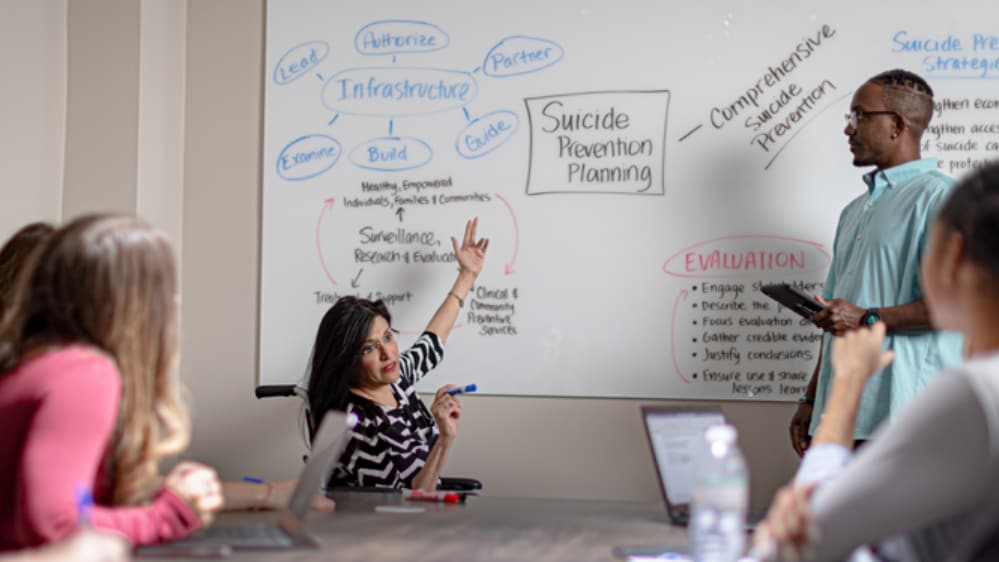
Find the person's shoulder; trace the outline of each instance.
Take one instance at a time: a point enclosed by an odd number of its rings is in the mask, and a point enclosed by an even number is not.
[[[114,420],[122,392],[122,380],[115,362],[107,355],[96,349],[80,346],[67,346],[46,351],[22,363],[18,373],[20,392],[46,404],[51,404],[57,410],[84,415],[95,427],[99,427],[104,419]]]
[[[994,432],[999,436],[999,352],[972,358],[959,365],[945,369],[934,379],[934,383],[951,385],[952,388],[963,387],[979,402]]]
[[[953,375],[966,378],[972,381],[981,381],[990,386],[995,387],[997,394],[999,394],[999,352],[972,358],[962,364],[949,369]]]
[[[922,191],[929,194],[940,195],[945,194],[955,185],[956,181],[954,178],[938,169],[930,169],[917,176]]]
[[[72,345],[47,351],[25,362],[22,367],[27,371],[39,373],[39,379],[44,379],[46,385],[73,386],[100,384],[111,384],[116,386],[121,383],[117,365],[112,358],[98,349],[86,346]]]
[[[942,368],[932,380],[930,385],[945,385],[951,388],[962,387],[967,389],[980,399],[986,399],[986,403],[992,403],[999,406],[999,353],[967,359],[958,364],[952,365]]]

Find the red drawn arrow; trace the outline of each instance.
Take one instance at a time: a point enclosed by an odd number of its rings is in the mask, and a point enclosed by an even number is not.
[[[504,269],[505,275],[511,275],[513,272],[513,267],[518,255],[519,245],[519,228],[516,216],[512,207],[504,197],[498,193],[496,193],[497,198],[505,205],[509,212],[513,222],[514,230],[514,251],[511,260],[505,264]]]
[[[337,284],[330,272],[325,262],[321,245],[321,226],[327,210],[332,208],[335,202],[335,198],[331,197],[325,200],[317,222],[316,233],[316,246],[321,266],[326,276],[333,285]]]

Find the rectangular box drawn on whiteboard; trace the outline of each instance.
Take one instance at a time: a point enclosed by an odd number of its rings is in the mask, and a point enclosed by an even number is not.
[[[530,132],[529,165],[526,191],[528,195],[552,193],[601,193],[645,195],[664,195],[665,138],[670,94],[668,90],[649,91],[609,91],[572,93],[539,97],[525,98]]]

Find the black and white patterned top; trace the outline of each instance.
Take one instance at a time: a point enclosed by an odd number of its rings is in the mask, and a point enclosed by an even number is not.
[[[439,364],[443,357],[443,347],[438,336],[430,332],[424,332],[410,348],[399,355],[400,380],[390,386],[399,405],[395,408],[379,405],[361,396],[351,393],[347,411],[355,413],[359,419],[330,479],[330,486],[409,488],[414,477],[422,470],[427,456],[439,436],[439,430],[430,412],[416,393],[414,384]]]

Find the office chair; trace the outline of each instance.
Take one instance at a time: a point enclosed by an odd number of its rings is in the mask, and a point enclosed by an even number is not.
[[[294,385],[264,385],[256,387],[255,394],[258,399],[273,397],[290,397],[295,396],[302,400],[305,405],[305,422],[307,426],[305,436],[311,434],[311,429],[314,425],[314,420],[308,406],[308,390],[300,385]],[[482,488],[482,482],[476,479],[461,477],[442,477],[439,489],[443,491],[451,491],[471,493],[478,493]],[[386,488],[337,486],[333,489],[340,489],[356,491],[387,492]]]

